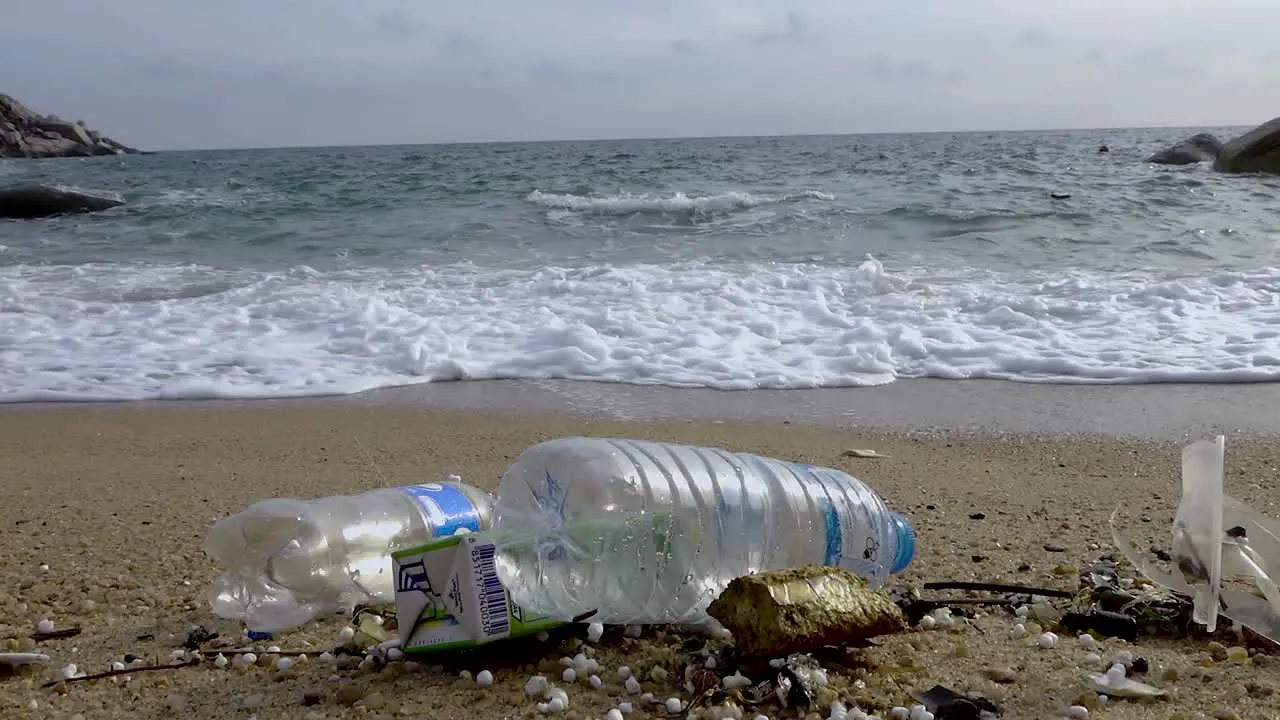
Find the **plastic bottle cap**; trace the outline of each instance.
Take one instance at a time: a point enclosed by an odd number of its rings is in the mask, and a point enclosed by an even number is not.
[[[902,515],[898,513],[891,513],[891,517],[896,530],[897,542],[896,552],[890,572],[894,575],[905,570],[910,564],[914,558],[916,542],[916,532],[908,520]]]

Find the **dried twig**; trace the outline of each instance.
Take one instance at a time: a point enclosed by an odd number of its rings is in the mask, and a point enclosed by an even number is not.
[[[1012,593],[1048,597],[1065,598],[1069,599],[1075,597],[1076,593],[1068,591],[1046,588],[1039,588],[1028,586],[994,583],[982,583],[953,581],[924,583],[924,589],[933,589],[940,590],[944,589]]]
[[[38,642],[42,641],[67,638],[76,636],[82,633],[82,629],[78,627],[70,627],[72,628],[57,629],[50,631],[38,631],[30,635],[30,638]]]
[[[198,665],[200,660],[192,660],[179,663],[160,665],[142,666],[108,671],[47,682],[41,686],[45,688],[55,687],[61,683],[73,683],[108,678],[141,672],[176,669]]]
[[[309,655],[318,655],[326,651],[281,651],[267,652],[260,649],[246,648],[206,650],[197,651],[204,657],[209,658],[215,658],[219,655],[232,656],[250,654],[265,654],[294,657]]]

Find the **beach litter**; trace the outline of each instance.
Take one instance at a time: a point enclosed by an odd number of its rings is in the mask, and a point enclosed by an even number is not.
[[[884,593],[869,589],[865,580],[842,568],[810,565],[795,569],[767,571],[735,579],[709,606],[708,613],[729,631],[739,652],[749,655],[785,655],[829,645],[840,645],[905,630],[907,626],[903,611]]]

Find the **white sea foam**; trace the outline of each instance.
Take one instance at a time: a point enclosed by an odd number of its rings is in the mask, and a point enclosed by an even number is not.
[[[729,389],[874,385],[904,377],[985,378],[1086,383],[1224,382],[1280,380],[1280,268],[1167,280],[1142,274],[1061,273],[1021,279],[968,270],[890,273],[872,260],[846,268],[789,265],[550,268],[532,271],[498,270],[466,266],[324,273],[301,267],[286,273],[225,272],[196,267],[86,266],[11,266],[0,269],[0,401],[231,397],[279,397],[351,393],[373,388],[435,381],[498,378],[562,378]]]
[[[608,196],[590,196],[550,193],[535,190],[525,199],[529,202],[552,211],[565,211],[596,215],[615,216],[649,212],[658,213],[718,212],[748,209],[766,205],[805,200],[832,201],[834,196],[824,192],[812,190],[782,195],[763,195],[744,192],[727,192],[702,196],[689,196],[683,193],[676,193],[668,195],[646,194],[624,194]]]

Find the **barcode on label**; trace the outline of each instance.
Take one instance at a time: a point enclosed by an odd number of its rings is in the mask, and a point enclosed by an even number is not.
[[[495,560],[495,547],[491,544],[472,549],[477,589],[479,595],[481,622],[485,636],[504,636],[510,633],[510,619],[507,606],[506,593],[496,573]]]

